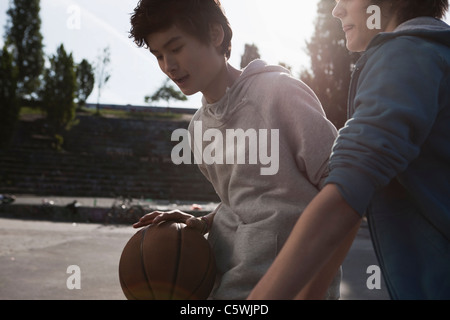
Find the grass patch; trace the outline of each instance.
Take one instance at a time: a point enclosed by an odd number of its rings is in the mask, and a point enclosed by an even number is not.
[[[84,108],[82,109],[77,109],[77,114],[96,116],[111,117],[124,119],[145,120],[152,120],[156,119],[167,120],[177,120],[182,118],[184,116],[182,114],[176,113],[171,112],[164,109],[159,112],[154,112],[128,111],[124,110],[102,109],[100,110],[100,114],[98,115],[96,109],[90,109]],[[32,116],[37,117],[45,117],[46,114],[39,108],[27,107],[25,106],[20,109],[20,118]]]
[[[25,106],[21,107],[19,115],[20,117],[25,116],[45,116],[45,112],[43,112],[40,108],[34,107],[35,108],[31,107],[30,107]]]
[[[124,110],[102,109],[100,110],[100,114],[97,114],[97,111],[93,109],[84,109],[79,113],[90,114],[96,116],[112,117],[117,118],[125,119],[144,120],[160,119],[165,120],[174,120],[181,119],[182,115],[177,113],[173,113],[169,111],[153,112],[128,111]]]

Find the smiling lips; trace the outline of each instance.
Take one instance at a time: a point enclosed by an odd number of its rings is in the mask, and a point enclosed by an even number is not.
[[[189,75],[186,75],[186,76],[179,78],[174,78],[173,81],[179,86],[181,86],[186,82],[189,77]]]
[[[354,28],[354,25],[344,25],[343,27],[343,31],[346,33],[350,30]]]

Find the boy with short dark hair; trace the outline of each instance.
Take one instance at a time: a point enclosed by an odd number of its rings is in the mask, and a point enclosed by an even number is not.
[[[214,250],[218,271],[217,284],[211,295],[211,299],[245,299],[277,255],[302,211],[321,188],[327,173],[329,154],[337,133],[333,125],[328,121],[316,96],[304,83],[292,77],[287,70],[278,66],[271,66],[260,60],[253,61],[244,71],[233,68],[229,63],[232,33],[219,1],[209,0],[141,0],[138,5],[132,18],[131,35],[139,46],[146,45],[157,59],[162,71],[176,83],[182,92],[188,95],[199,92],[203,93],[203,105],[194,116],[189,127],[192,150],[200,170],[212,184],[221,200],[219,207],[212,213],[200,219],[179,211],[169,212],[154,212],[143,217],[134,227],[140,227],[165,220],[178,220],[204,233],[209,232],[208,238]],[[335,271],[310,280],[316,291],[305,291],[305,297],[335,299],[339,298],[340,273]]]

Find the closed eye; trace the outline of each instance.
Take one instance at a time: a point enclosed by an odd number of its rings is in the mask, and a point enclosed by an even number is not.
[[[180,46],[172,50],[172,52],[176,54],[177,53],[181,52],[182,48],[183,50],[184,45]]]

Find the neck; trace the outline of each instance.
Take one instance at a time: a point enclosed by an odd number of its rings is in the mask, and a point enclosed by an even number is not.
[[[388,19],[384,29],[384,32],[393,32],[398,26],[399,25],[397,17],[398,16],[396,11],[390,11],[389,15],[386,18]]]
[[[218,101],[225,95],[227,88],[231,87],[239,77],[243,71],[237,69],[232,66],[227,62],[226,62],[214,81],[213,81],[208,89],[202,92],[209,105]]]
[[[386,27],[385,32],[392,32],[397,28],[399,24],[398,24],[396,19],[391,19]]]

